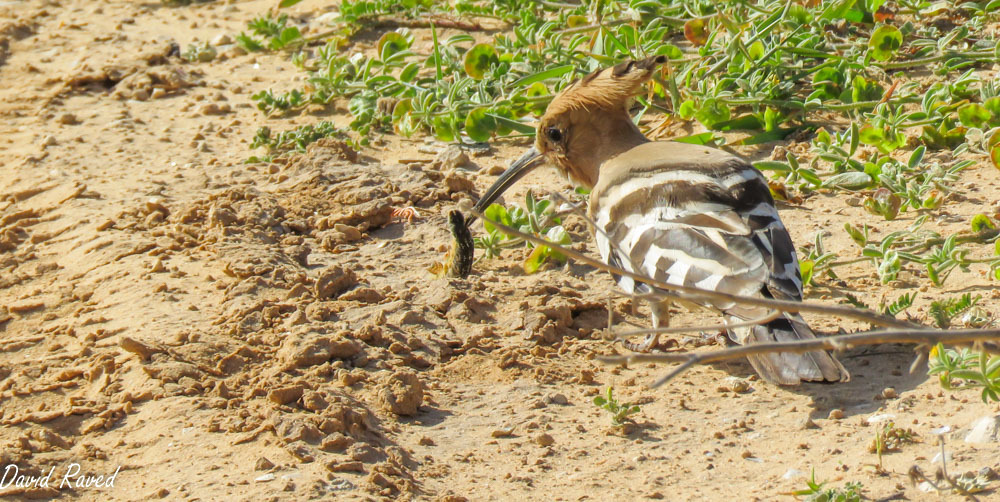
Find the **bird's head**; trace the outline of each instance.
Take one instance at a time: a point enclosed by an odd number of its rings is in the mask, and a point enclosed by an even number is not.
[[[632,60],[592,73],[570,85],[556,96],[549,105],[537,128],[535,145],[506,170],[475,205],[477,211],[483,211],[515,182],[536,167],[546,164],[553,165],[574,183],[591,189],[597,183],[600,165],[606,160],[647,140],[633,123],[627,109],[629,101],[660,65],[666,61],[666,56],[656,56],[641,60]]]

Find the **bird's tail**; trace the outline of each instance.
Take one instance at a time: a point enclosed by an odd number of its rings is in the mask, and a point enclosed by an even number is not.
[[[798,385],[801,381],[830,382],[849,382],[850,376],[845,367],[831,354],[825,351],[815,351],[803,353],[771,353],[748,356],[749,361],[758,374],[766,380],[782,385]],[[790,341],[816,338],[815,334],[802,318],[797,314],[786,313],[781,317],[762,325],[734,329],[730,331],[730,337],[742,344]]]

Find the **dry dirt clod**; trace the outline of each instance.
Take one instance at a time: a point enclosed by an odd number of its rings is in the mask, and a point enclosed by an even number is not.
[[[423,403],[424,385],[415,373],[409,372],[397,372],[388,378],[379,388],[377,392],[377,401],[382,408],[397,415],[412,416],[417,414],[419,406]]]
[[[66,112],[59,115],[57,120],[60,124],[67,125],[73,125],[79,123],[76,115],[70,112]]]
[[[152,348],[145,344],[127,336],[122,336],[119,341],[119,346],[126,351],[139,355],[142,360],[149,360],[152,354],[159,352],[159,350]]]
[[[149,270],[152,273],[161,273],[167,271],[164,265],[161,257],[157,257],[154,263]]]
[[[303,394],[302,399],[303,404],[302,405],[304,409],[316,412],[324,410],[329,405],[321,393],[310,390],[306,390]]]
[[[315,331],[309,324],[298,327],[287,335],[276,355],[283,368],[287,370],[312,366],[324,363],[334,358],[346,359],[357,355],[361,349],[357,342],[342,338],[335,339],[331,335]]]
[[[444,184],[447,188],[448,193],[465,192],[471,192],[475,190],[475,183],[454,169],[446,172],[444,180]]]
[[[345,472],[364,473],[364,463],[357,461],[344,461],[332,460],[326,464],[327,469],[333,472]]]
[[[549,403],[559,405],[567,405],[568,401],[567,397],[563,394],[559,393],[554,393],[556,394],[551,394],[546,397],[546,399]]]
[[[261,457],[256,461],[255,468],[256,471],[264,471],[272,469],[274,465],[271,461],[264,457]]]
[[[835,420],[839,420],[843,419],[845,415],[842,409],[833,409],[829,412],[828,419]]]
[[[214,46],[220,46],[234,43],[232,37],[227,33],[220,33],[211,39],[210,43]]]
[[[273,389],[267,393],[268,400],[280,405],[285,405],[298,400],[303,395],[304,387],[300,384],[299,384]]]
[[[334,226],[334,230],[343,234],[346,242],[353,242],[359,240],[363,237],[361,231],[357,228],[353,226],[340,223],[336,223]]]
[[[442,171],[447,171],[469,164],[470,160],[466,152],[456,145],[450,145],[436,155],[433,165]]]
[[[292,327],[308,323],[308,319],[305,312],[302,310],[297,310],[289,316],[285,323],[287,327]]]
[[[339,296],[343,292],[357,284],[358,280],[354,271],[340,266],[334,266],[326,269],[319,277],[316,282],[315,289],[315,294],[317,299],[322,299]]]
[[[356,441],[352,438],[347,436],[339,432],[334,432],[324,437],[320,445],[320,448],[325,451],[332,452],[341,452],[352,446]]]
[[[199,113],[202,115],[220,115],[232,112],[231,111],[231,106],[227,103],[216,103],[207,103],[203,105],[199,108]]]
[[[555,441],[551,435],[547,433],[541,433],[533,438],[533,441],[540,446],[545,447],[551,446]]]
[[[509,437],[512,435],[515,428],[514,426],[508,426],[493,430],[491,433],[491,437],[496,438],[500,438]]]
[[[27,299],[12,303],[7,306],[7,310],[12,313],[20,314],[24,314],[45,308],[45,303],[41,301]]]
[[[214,226],[231,226],[237,223],[239,219],[235,212],[228,208],[220,207],[213,207],[209,213],[209,222]]]

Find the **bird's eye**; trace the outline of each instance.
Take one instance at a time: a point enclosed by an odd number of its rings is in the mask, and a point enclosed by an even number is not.
[[[546,135],[548,139],[554,143],[560,143],[563,138],[562,132],[558,129],[554,127],[550,127],[546,129]]]

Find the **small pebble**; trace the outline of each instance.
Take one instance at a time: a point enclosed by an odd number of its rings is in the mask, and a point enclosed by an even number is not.
[[[255,470],[260,471],[264,471],[272,469],[274,465],[271,461],[264,457],[260,457],[257,461],[255,465]]]
[[[165,267],[163,263],[162,258],[158,257],[157,258],[153,265],[151,266],[150,271],[152,273],[158,273],[166,271]]]
[[[511,436],[514,430],[514,426],[510,426],[506,427],[500,428],[491,432],[491,437],[496,438],[500,438],[507,437]]]
[[[839,409],[834,409],[829,412],[828,418],[832,420],[839,420],[844,418],[844,414],[843,410]]]
[[[558,393],[555,394],[550,394],[547,398],[548,402],[552,404],[563,405],[568,405],[568,400],[564,394]]]
[[[551,446],[554,442],[554,438],[550,434],[542,433],[534,438],[534,442],[543,447]]]
[[[71,113],[62,113],[58,118],[58,123],[65,125],[73,125],[79,122],[75,114]]]
[[[233,40],[229,34],[225,33],[220,33],[222,34],[217,35],[210,40],[211,45],[217,46],[226,45],[233,43]]]
[[[882,397],[885,399],[893,399],[898,397],[897,390],[892,387],[888,387],[882,390]]]

